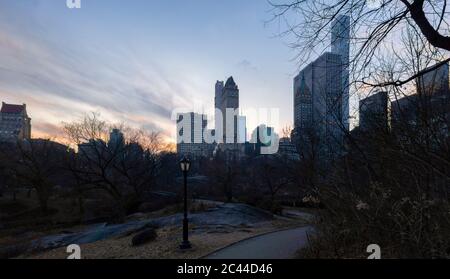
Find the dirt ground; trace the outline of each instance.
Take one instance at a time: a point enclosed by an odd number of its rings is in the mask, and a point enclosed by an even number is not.
[[[158,237],[155,241],[138,247],[131,247],[131,241],[133,235],[126,237],[109,239],[88,244],[81,245],[81,255],[82,259],[195,259],[203,257],[219,249],[239,241],[258,235],[290,227],[300,226],[303,224],[298,221],[275,220],[257,228],[236,228],[234,231],[191,233],[190,240],[194,248],[188,251],[181,251],[177,248],[181,241],[182,232],[180,228],[172,227],[168,227],[157,230]],[[49,251],[32,255],[25,255],[19,258],[36,259],[64,259],[69,256],[65,248],[60,248]]]
[[[294,214],[287,218],[276,218],[258,223],[250,226],[237,222],[233,225],[225,226],[224,229],[212,227],[205,230],[205,226],[201,227],[191,224],[190,231],[190,239],[193,246],[191,250],[182,252],[178,247],[181,242],[182,234],[181,227],[172,225],[160,227],[157,231],[158,237],[154,241],[135,248],[131,244],[134,235],[122,237],[114,237],[91,243],[81,245],[81,255],[83,259],[191,259],[200,258],[236,242],[258,235],[287,228],[298,227],[309,223],[304,219]],[[21,249],[27,249],[24,244],[44,236],[58,234],[65,230],[72,233],[85,230],[87,226],[75,225],[56,226],[40,219],[36,220],[42,225],[30,229],[26,227],[12,230],[3,230],[0,234],[0,247],[6,247],[12,245],[17,246],[19,258],[40,259],[66,259],[69,255],[64,247],[31,254],[22,254]],[[180,210],[177,204],[152,213],[140,214],[130,217],[130,221],[135,219],[140,220],[152,219],[175,214]],[[190,205],[190,210],[192,214],[206,212],[221,203],[206,201],[200,201]],[[213,221],[219,219],[223,221],[238,217],[233,211],[225,211],[225,215],[212,212],[207,214]],[[246,216],[250,218],[259,213],[250,208],[250,213]],[[33,206],[27,204],[28,209]],[[290,213],[291,209],[286,208]]]

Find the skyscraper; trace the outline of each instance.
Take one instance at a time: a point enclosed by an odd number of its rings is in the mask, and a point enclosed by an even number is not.
[[[222,98],[222,94],[224,86],[224,82],[222,81],[217,81],[215,85],[215,127],[216,131],[222,124],[222,117],[219,117],[218,113],[221,113]]]
[[[236,143],[238,139],[238,131],[243,129],[240,127],[245,119],[241,118],[238,113],[239,105],[239,89],[234,80],[231,76],[224,85],[224,81],[217,81],[215,88],[215,96],[216,118],[215,122],[216,126],[216,130],[221,128],[223,133],[223,141],[226,143],[227,135],[231,137],[234,135],[233,139],[233,143]],[[228,115],[229,119],[233,118],[234,120],[227,121],[227,113],[232,113],[226,109],[231,109],[234,115]],[[222,117],[217,117],[217,113],[221,113]],[[220,123],[220,119],[222,120]]]
[[[120,149],[124,147],[125,146],[125,142],[124,135],[119,129],[113,129],[110,134],[110,137],[108,143],[108,147],[114,150],[115,149]]]
[[[431,96],[450,96],[449,68],[449,62],[442,63],[433,65],[434,70],[429,71],[432,68],[428,68],[422,71],[424,73],[416,79],[417,91],[421,94]]]
[[[417,92],[416,94],[406,96],[391,103],[391,125],[393,130],[398,132],[406,129],[415,129],[423,125],[428,128],[428,123],[432,123],[432,127],[441,133],[448,135],[448,121],[450,114],[450,98],[449,67],[448,62],[441,62],[426,69],[420,72],[418,77],[416,78]]]
[[[315,146],[319,157],[325,159],[331,158],[334,154],[338,154],[342,144],[343,139],[342,124],[342,69],[341,56],[334,53],[326,52],[316,60],[304,68],[294,80],[294,123],[293,140],[300,152],[309,153],[309,149]]]
[[[246,135],[246,118],[239,115],[239,88],[235,82],[233,77],[229,77],[225,83],[222,81],[217,81],[215,88],[216,126],[216,136],[221,128],[222,132],[223,138],[219,148],[226,153],[228,157],[239,158],[244,154],[244,146]],[[222,121],[217,117],[217,113],[221,113],[221,117]]]
[[[388,93],[384,91],[378,92],[360,101],[359,108],[359,126],[362,131],[376,130],[388,128]]]
[[[211,130],[207,128],[207,115],[199,114],[193,112],[177,114],[177,153],[193,157],[206,157],[214,154],[219,150],[225,154],[229,159],[240,159],[245,153],[245,146],[247,130],[246,129],[246,117],[239,114],[239,89],[233,78],[230,76],[226,82],[220,81],[216,81],[215,88],[215,129]]]
[[[222,95],[220,107],[223,115],[223,128],[224,142],[228,143],[227,138],[233,137],[233,143],[237,143],[238,120],[238,116],[229,115],[231,112],[230,108],[234,111],[239,110],[239,89],[234,80],[233,77],[229,77],[222,91]],[[234,120],[230,121],[231,117]]]
[[[350,43],[350,20],[349,16],[343,15],[338,15],[332,23],[331,30],[331,52],[340,55],[342,64],[342,92],[343,90],[342,99],[342,114],[343,118],[342,120],[346,129],[349,130],[350,128],[350,120],[349,97],[349,71]]]
[[[295,91],[294,94],[294,124],[296,128],[301,129],[306,129],[312,125],[312,93],[310,87],[312,84],[312,76],[308,75],[307,71],[302,71],[297,77],[294,82]],[[305,76],[306,74],[309,80],[308,85],[306,82],[306,78]]]

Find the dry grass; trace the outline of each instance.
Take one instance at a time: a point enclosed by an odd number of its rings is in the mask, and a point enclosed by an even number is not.
[[[165,227],[157,230],[158,237],[155,241],[138,247],[132,247],[131,240],[135,234],[120,238],[113,238],[88,244],[82,245],[82,258],[87,259],[186,259],[200,258],[228,245],[250,237],[284,228],[303,225],[305,220],[284,218],[274,220],[257,226],[253,228],[243,227],[220,229],[212,229],[200,232],[192,225],[190,238],[194,249],[182,253],[178,248],[182,234],[180,227]],[[34,218],[36,220],[30,223],[30,216],[22,214],[14,229],[10,230],[4,230],[0,235],[0,247],[19,247],[23,243],[28,243],[32,240],[48,235],[59,234],[62,230],[73,232],[81,231],[86,227],[82,225],[69,225],[72,221],[64,223],[60,221],[76,208],[73,204],[55,214],[44,218]],[[133,216],[129,219],[149,219],[172,215],[182,211],[182,204],[174,204],[157,211]],[[65,247],[53,250],[31,254],[23,254],[20,258],[53,259],[64,259],[68,256]],[[197,201],[189,204],[190,212],[203,212],[218,205],[216,203]],[[27,204],[26,208],[35,208],[36,204]],[[22,251],[12,254],[14,258],[24,252]],[[30,202],[34,199],[27,199],[26,202]],[[36,222],[45,226],[35,224]]]
[[[182,232],[179,227],[168,227],[157,230],[158,237],[155,241],[138,247],[131,247],[131,241],[133,235],[121,238],[115,238],[88,244],[81,245],[82,259],[195,259],[203,257],[219,249],[239,241],[261,234],[293,226],[299,226],[298,222],[276,220],[258,228],[238,228],[229,232],[204,232],[191,234],[190,239],[193,245],[193,249],[188,251],[181,251],[177,248],[181,241]],[[20,258],[43,259],[65,259],[68,255],[63,247],[54,250],[32,255],[25,255]]]

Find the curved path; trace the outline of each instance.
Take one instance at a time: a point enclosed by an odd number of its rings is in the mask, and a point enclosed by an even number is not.
[[[239,242],[206,256],[205,259],[291,259],[295,257],[297,251],[307,245],[308,241],[307,235],[314,231],[312,227],[304,227],[300,228],[292,229],[270,233],[264,235],[258,236]]]

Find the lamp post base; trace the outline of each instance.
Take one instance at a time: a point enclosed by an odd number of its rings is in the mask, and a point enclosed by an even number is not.
[[[192,248],[191,243],[188,241],[183,241],[181,245],[178,247],[182,250],[192,249],[190,248]]]

